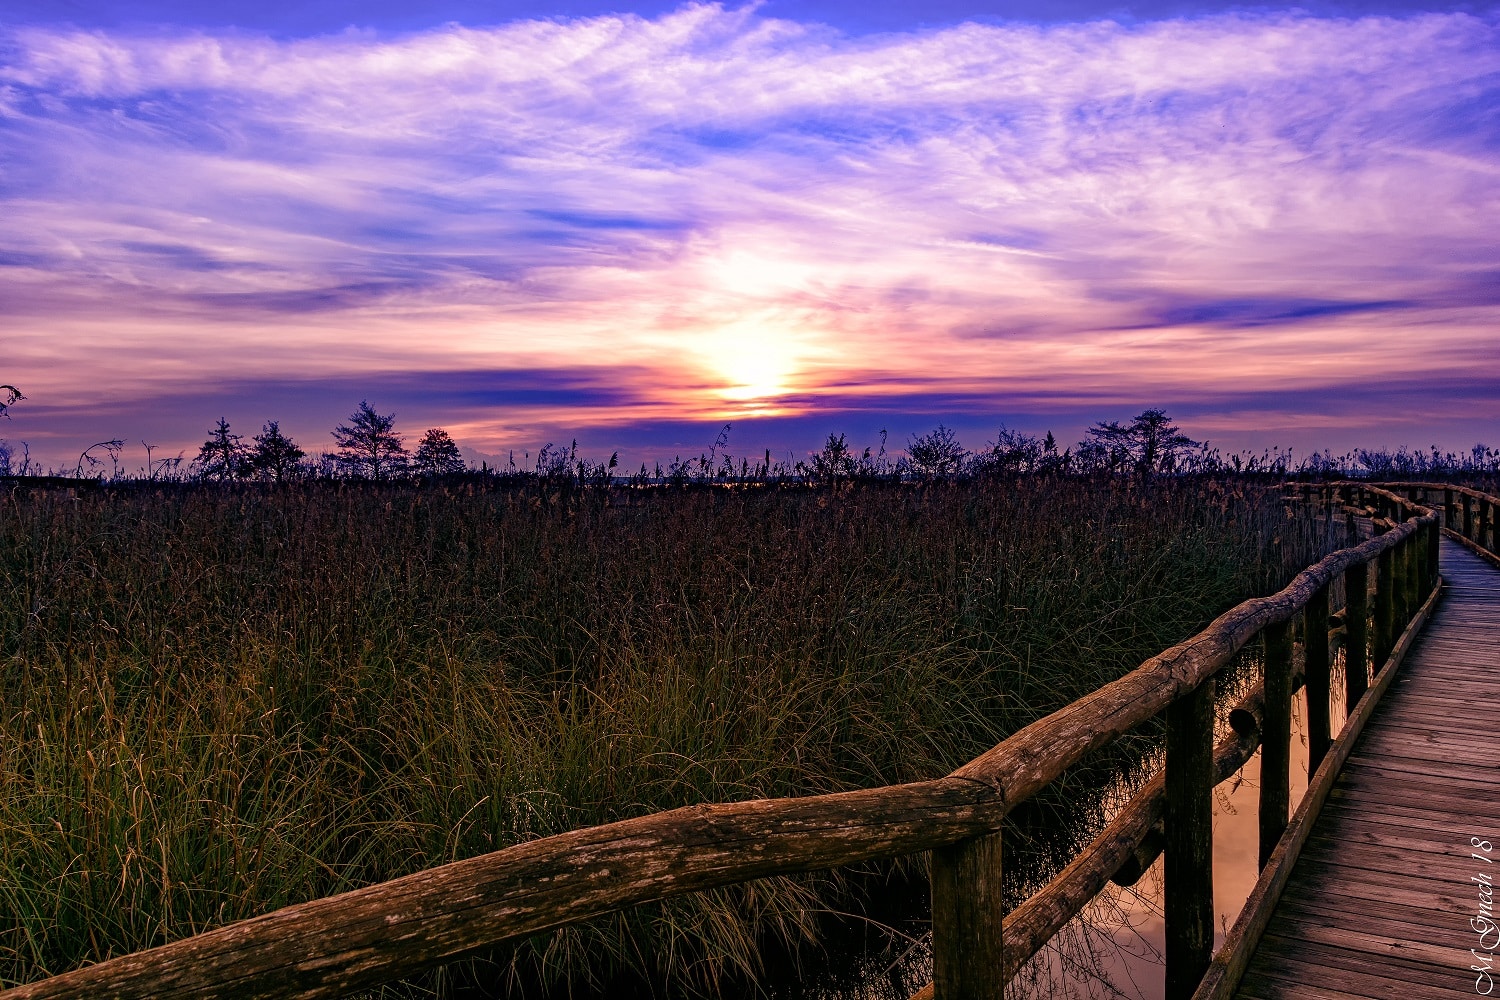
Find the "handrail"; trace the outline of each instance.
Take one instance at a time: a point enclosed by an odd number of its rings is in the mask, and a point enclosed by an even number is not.
[[[1359,512],[1371,513],[1366,501],[1373,498],[1383,500],[1382,506],[1389,514],[1389,503],[1401,490],[1406,493],[1405,502],[1427,501],[1431,493],[1442,493],[1442,533],[1466,547],[1495,567],[1500,567],[1500,497],[1473,488],[1446,483],[1418,482],[1383,482],[1340,481],[1324,484],[1301,484],[1304,498],[1310,499],[1313,490],[1322,489],[1325,503],[1334,504],[1345,491],[1349,492],[1351,501],[1358,501],[1358,505],[1344,507],[1350,518]]]
[[[1443,492],[1443,532],[1494,565],[1500,568],[1500,527],[1496,523],[1500,515],[1500,498],[1476,489],[1449,484],[1416,482],[1412,483],[1384,483],[1379,485],[1389,490],[1405,489],[1415,492]]]
[[[1299,613],[1306,617],[1306,673],[1310,694],[1328,685],[1328,590],[1340,576],[1364,598],[1371,562],[1379,569],[1367,652],[1363,605],[1345,640],[1364,662],[1384,663],[1404,623],[1436,585],[1436,517],[1430,510],[1386,490],[1363,486],[1407,518],[1368,540],[1325,556],[1273,596],[1247,600],[1221,615],[1200,633],[1149,659],[1128,674],[1023,729],[942,779],[835,794],[688,807],[548,837],[341,894],[304,903],[0,993],[0,1000],[64,997],[326,997],[401,978],[467,953],[641,903],[761,878],[932,851],[934,986],[940,1000],[1001,997],[1005,980],[1098,890],[1143,845],[1160,816],[1166,853],[1168,999],[1187,998],[1208,967],[1212,945],[1211,795],[1214,784],[1238,768],[1264,734],[1263,773],[1283,779],[1262,781],[1262,859],[1286,827],[1286,781],[1292,685],[1291,624]],[[999,827],[1004,816],[1090,752],[1164,711],[1167,719],[1166,768],[1073,864],[1001,923]],[[1253,729],[1213,746],[1213,680],[1242,648],[1263,633],[1267,651],[1264,689],[1241,706],[1257,720]]]

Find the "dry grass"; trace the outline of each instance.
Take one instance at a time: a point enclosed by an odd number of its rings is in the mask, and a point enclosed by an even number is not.
[[[12,490],[0,505],[0,845],[0,986],[25,982],[283,906],[560,831],[697,802],[805,794],[935,777],[1189,634],[1237,600],[1277,587],[1324,542],[1316,526],[1235,481],[1137,483],[1034,478],[1022,481],[910,487],[557,491],[539,484],[501,489],[357,485]],[[684,994],[756,975],[766,943],[793,955],[818,933],[817,911],[846,905],[848,882],[833,873],[768,881],[645,908],[528,942],[477,968],[424,981],[437,989],[464,978],[576,988],[643,981]],[[1050,802],[1086,815],[1101,781],[1083,771]],[[1045,836],[1014,873],[1018,887],[1051,864]]]

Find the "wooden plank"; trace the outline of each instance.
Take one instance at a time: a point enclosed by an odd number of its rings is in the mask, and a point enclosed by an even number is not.
[[[1471,851],[1467,836],[1461,840],[1452,837],[1441,831],[1425,832],[1406,827],[1393,827],[1370,823],[1341,822],[1336,825],[1321,824],[1309,842],[1321,836],[1334,843],[1358,843],[1374,847],[1448,854],[1461,858],[1467,857]]]
[[[1486,752],[1486,748],[1477,743],[1473,732],[1449,728],[1449,721],[1430,716],[1415,718],[1405,714],[1401,719],[1393,719],[1367,736],[1371,755],[1379,753],[1387,746],[1405,751],[1414,747],[1453,752],[1460,756],[1474,756],[1491,763],[1495,762],[1494,754]]]
[[[1311,864],[1363,865],[1367,868],[1384,868],[1405,873],[1405,877],[1426,881],[1453,882],[1458,874],[1463,873],[1466,879],[1473,871],[1465,865],[1465,855],[1456,855],[1439,850],[1423,851],[1424,858],[1416,858],[1390,847],[1367,843],[1343,841],[1321,835],[1309,839],[1306,849]],[[1427,866],[1421,871],[1410,870],[1418,862]]]
[[[1339,839],[1320,836],[1309,840],[1309,849],[1317,854],[1325,852],[1330,855],[1342,851],[1354,852],[1349,857],[1362,857],[1379,864],[1419,864],[1444,868],[1455,868],[1461,864],[1464,856],[1432,847],[1395,849],[1388,846],[1368,843],[1354,843]]]
[[[1449,825],[1460,828],[1486,822],[1483,809],[1477,817],[1472,799],[1457,798],[1451,799],[1427,799],[1421,801],[1399,792],[1388,792],[1385,796],[1350,788],[1347,793],[1358,796],[1358,810],[1378,811],[1392,817],[1392,822],[1407,822],[1408,817],[1397,817],[1397,810],[1409,807],[1421,807],[1424,812],[1417,825]],[[1351,800],[1340,799],[1340,805]]]
[[[1475,734],[1473,725],[1469,718],[1472,704],[1441,702],[1434,698],[1426,696],[1419,690],[1409,690],[1402,695],[1399,713],[1388,713],[1371,725],[1374,730],[1383,730],[1387,728],[1426,730],[1433,732],[1463,735],[1472,741]]]
[[[1452,697],[1460,695],[1473,695],[1482,697],[1495,690],[1487,667],[1480,665],[1473,671],[1456,669],[1450,672],[1433,669],[1425,676],[1417,676],[1408,680],[1401,688],[1417,690],[1431,689],[1432,693]]]
[[[1403,692],[1402,699],[1404,704],[1408,702],[1422,711],[1428,711],[1448,717],[1460,716],[1473,710],[1474,702],[1473,698],[1447,697],[1437,693],[1422,691]]]
[[[1470,745],[1479,745],[1475,737],[1483,734],[1477,732],[1464,707],[1453,705],[1441,705],[1433,701],[1415,697],[1402,699],[1400,716],[1389,716],[1373,728],[1378,732],[1391,731],[1398,736],[1432,736],[1438,738],[1466,740]],[[1473,711],[1470,704],[1468,710]]]
[[[1332,829],[1341,829],[1344,823],[1372,825],[1426,831],[1449,831],[1471,825],[1476,821],[1472,813],[1466,814],[1459,813],[1445,814],[1426,809],[1405,810],[1397,807],[1385,806],[1375,806],[1361,802],[1353,805],[1331,798],[1324,808],[1323,814]]]
[[[1481,639],[1461,637],[1461,645],[1451,648],[1436,646],[1423,650],[1422,655],[1428,659],[1418,664],[1403,686],[1434,685],[1438,682],[1454,681],[1466,684],[1483,686],[1490,682],[1492,675],[1491,667],[1495,660],[1497,651],[1489,650],[1480,645]]]
[[[1455,964],[1456,960],[1467,955],[1467,951],[1459,946],[1459,940],[1452,937],[1445,943],[1432,943],[1421,941],[1410,941],[1400,936],[1385,933],[1384,928],[1368,924],[1345,927],[1331,926],[1326,920],[1304,916],[1287,916],[1276,921],[1276,932],[1285,937],[1302,939],[1380,956],[1400,957],[1430,964]]]
[[[1491,795],[1496,787],[1493,781],[1484,781],[1482,773],[1471,771],[1460,776],[1434,771],[1428,764],[1412,762],[1405,758],[1387,754],[1377,757],[1367,757],[1363,755],[1351,755],[1349,765],[1349,778],[1352,783],[1368,777],[1405,785],[1414,789],[1429,788],[1435,793],[1481,796]]]
[[[1256,974],[1254,978],[1247,978],[1239,995],[1250,1000],[1369,1000],[1364,997],[1346,993],[1313,984],[1299,983],[1289,983]]]
[[[1292,989],[1288,996],[1306,996],[1300,991],[1315,983],[1318,990],[1335,990],[1342,994],[1376,1000],[1449,1000],[1462,996],[1472,999],[1473,993],[1457,987],[1446,987],[1439,982],[1421,982],[1413,975],[1405,975],[1394,969],[1400,978],[1388,978],[1371,971],[1348,969],[1303,961],[1291,956],[1283,956],[1275,964],[1256,969],[1259,979],[1274,981]],[[1385,965],[1380,971],[1391,969]]]
[[[1394,767],[1397,762],[1419,762],[1419,766],[1428,766],[1447,776],[1458,777],[1467,772],[1494,765],[1494,758],[1449,744],[1423,740],[1384,739],[1369,748],[1371,755]]]
[[[1477,741],[1473,725],[1437,714],[1419,714],[1411,712],[1403,712],[1398,715],[1393,715],[1366,733],[1364,742],[1370,746],[1372,755],[1377,752],[1374,748],[1386,745],[1400,746],[1404,744],[1426,745],[1435,748],[1445,748],[1463,752],[1486,749]]]
[[[1380,933],[1409,941],[1456,949],[1455,929],[1461,926],[1454,913],[1370,900],[1362,907],[1347,897],[1320,897],[1295,893],[1283,895],[1277,918],[1277,926],[1281,920],[1301,918],[1311,921],[1325,921],[1331,925],[1356,927],[1367,925],[1378,926]]]
[[[1350,789],[1350,795],[1356,795],[1359,799],[1338,799],[1341,805],[1354,801],[1358,810],[1393,814],[1402,808],[1426,811],[1422,820],[1430,826],[1472,826],[1476,823],[1499,822],[1493,815],[1494,807],[1486,808],[1484,803],[1476,805],[1474,800],[1462,797],[1420,799],[1397,790],[1387,790],[1379,796],[1380,789],[1372,790]],[[1392,823],[1409,822],[1409,817],[1392,816]]]
[[[1309,878],[1312,885],[1324,885],[1324,879],[1341,882],[1357,893],[1367,882],[1380,884],[1387,891],[1404,891],[1435,896],[1464,890],[1466,883],[1456,882],[1452,876],[1458,871],[1451,859],[1436,858],[1423,871],[1414,871],[1409,860],[1405,868],[1392,871],[1390,865],[1397,853],[1372,848],[1352,847],[1344,854],[1324,844],[1311,849],[1308,854],[1310,865],[1316,864],[1319,870],[1316,878],[1298,872],[1298,880]],[[1398,879],[1400,884],[1392,884],[1382,874]],[[1268,926],[1275,926],[1273,919]]]
[[[1341,866],[1330,862],[1321,864],[1317,873],[1302,873],[1294,884],[1296,891],[1349,898],[1356,901],[1367,899],[1421,908],[1423,904],[1440,908],[1451,918],[1453,914],[1462,912],[1474,904],[1475,898],[1471,883],[1449,884],[1442,881],[1424,880],[1419,883],[1409,878],[1398,876],[1394,885],[1373,876],[1380,875],[1357,866]]]
[[[1272,959],[1282,956],[1355,971],[1368,970],[1385,978],[1417,983],[1430,982],[1440,983],[1452,977],[1455,971],[1452,966],[1441,965],[1393,956],[1378,956],[1315,942],[1300,941],[1269,934],[1264,938],[1265,958]]]

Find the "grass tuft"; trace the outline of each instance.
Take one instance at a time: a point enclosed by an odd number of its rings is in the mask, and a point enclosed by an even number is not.
[[[1197,630],[1236,601],[1278,587],[1326,546],[1325,526],[1234,480],[1127,482],[1035,477],[1021,481],[839,489],[583,490],[563,495],[534,486],[487,490],[344,483],[257,487],[14,489],[0,503],[0,775],[0,986],[23,983],[285,906],[559,832],[687,804],[835,791],[936,777]],[[455,982],[526,983],[579,992],[645,982],[671,993],[706,994],[762,974],[763,954],[812,955],[824,911],[848,908],[859,877],[838,872],[774,879],[649,906],[557,932],[413,985],[446,993]],[[1046,877],[1099,812],[1113,772],[1150,754],[1149,732],[1097,767],[1080,767],[1017,821],[1013,894]]]

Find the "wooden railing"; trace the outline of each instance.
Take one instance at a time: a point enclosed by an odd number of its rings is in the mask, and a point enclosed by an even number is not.
[[[633,905],[756,879],[931,851],[933,984],[921,992],[944,1000],[999,999],[1009,978],[1112,879],[1129,882],[1165,851],[1166,976],[1169,1000],[1226,995],[1238,979],[1235,956],[1255,929],[1237,927],[1214,959],[1211,802],[1214,786],[1232,776],[1263,741],[1259,853],[1268,873],[1287,857],[1291,701],[1294,687],[1306,679],[1313,767],[1321,774],[1343,753],[1436,597],[1438,519],[1431,511],[1385,488],[1344,486],[1350,509],[1373,515],[1378,535],[1325,557],[1273,596],[1248,600],[1220,616],[1199,634],[1153,657],[1132,672],[1022,730],[943,779],[836,794],[688,807],[545,838],[343,894],[300,904],[166,945],[102,962],[0,994],[0,1000],[64,997],[329,997],[401,978],[466,954]],[[1163,712],[1166,724],[1165,771],[1139,791],[1095,840],[1050,883],[1007,916],[1001,905],[1001,824],[1006,814],[1086,755]],[[1214,745],[1216,679],[1239,651],[1259,636],[1264,641],[1264,680],[1229,715],[1230,737]],[[1336,746],[1329,731],[1330,637],[1345,648],[1350,723]],[[1330,632],[1329,587],[1341,578],[1349,596],[1339,624]],[[1294,664],[1294,625],[1303,622],[1300,678]],[[1260,885],[1245,911],[1266,905]],[[1343,502],[1330,490],[1315,499]]]
[[[1500,568],[1500,527],[1495,523],[1500,511],[1500,498],[1475,489],[1448,484],[1415,482],[1381,484],[1386,490],[1404,494],[1410,502],[1430,504],[1440,497],[1443,508],[1443,532],[1493,564]]]

